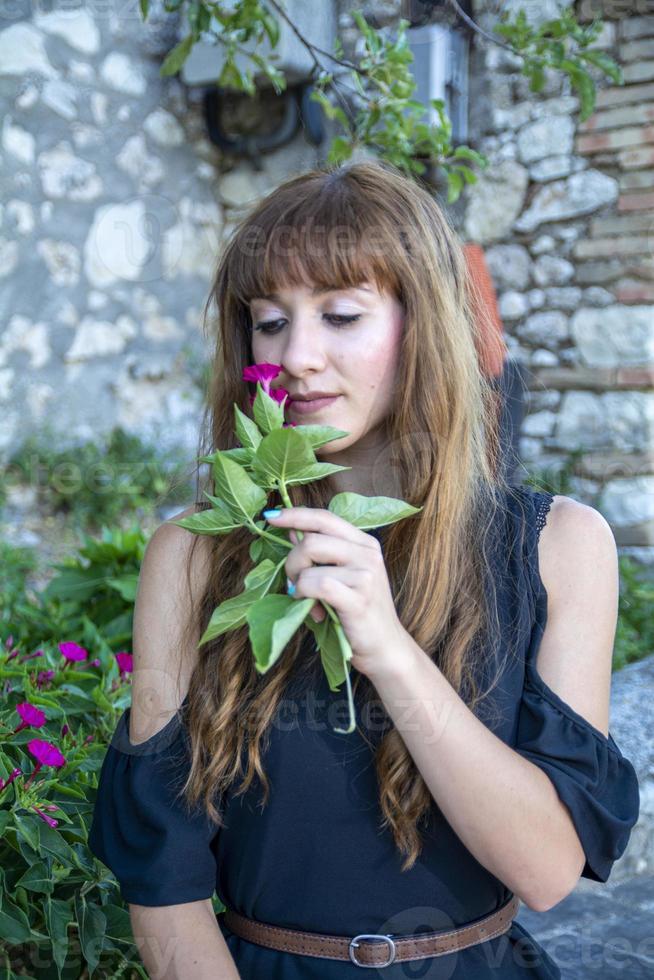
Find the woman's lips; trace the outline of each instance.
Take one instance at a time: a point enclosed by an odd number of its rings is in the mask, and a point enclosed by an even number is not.
[[[303,415],[313,413],[319,411],[335,402],[340,395],[327,398],[323,398],[306,401],[293,401],[289,407],[289,411],[296,412]]]

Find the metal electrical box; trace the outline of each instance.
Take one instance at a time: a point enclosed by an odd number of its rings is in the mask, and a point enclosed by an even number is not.
[[[444,100],[446,113],[452,124],[452,141],[454,145],[467,141],[468,131],[468,38],[467,34],[444,23],[432,23],[406,30],[408,43],[414,57],[411,69],[416,82],[416,89],[412,97],[426,106],[426,121],[434,124],[438,122],[436,110],[428,106],[429,100],[435,98]]]
[[[285,74],[288,84],[297,84],[307,79],[315,63],[310,53],[283,17],[277,17],[281,33],[277,45],[273,49],[267,36],[257,45],[254,40],[242,43],[241,47],[271,61],[274,66]],[[323,50],[333,53],[337,30],[336,5],[332,0],[285,0],[284,6],[289,18],[308,41]],[[216,84],[225,60],[224,49],[221,43],[208,39],[197,41],[179,73],[181,78],[187,86]],[[271,80],[242,52],[235,54],[234,62],[240,71],[250,70],[256,85],[262,88],[272,88]],[[335,63],[323,55],[318,55],[319,62],[329,71],[333,70]],[[180,40],[190,32],[187,23]],[[220,33],[221,25],[216,22],[215,33]]]

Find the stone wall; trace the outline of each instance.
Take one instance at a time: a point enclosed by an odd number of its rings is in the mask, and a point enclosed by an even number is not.
[[[0,20],[0,107],[2,111],[0,239],[0,457],[5,458],[29,434],[51,424],[62,445],[92,438],[118,424],[168,445],[181,445],[191,458],[196,448],[201,402],[201,369],[206,353],[199,320],[222,241],[243,209],[290,173],[320,163],[317,150],[298,135],[292,143],[252,163],[230,158],[209,141],[201,106],[201,91],[158,73],[165,54],[177,41],[177,24],[156,9],[144,26],[136,3],[122,3],[113,10],[108,5],[28,11],[20,18]]]
[[[549,72],[543,93],[533,95],[514,55],[476,37],[474,44],[471,105],[474,144],[491,158],[490,172],[471,188],[460,223],[465,236],[484,245],[512,355],[524,365],[529,378],[528,411],[522,428],[521,455],[528,469],[556,470],[574,455],[573,495],[599,508],[611,524],[620,550],[650,563],[654,560],[654,258],[654,14],[629,13],[609,0],[593,0],[578,11],[585,21],[600,15],[607,22],[597,44],[623,66],[625,86],[615,86],[596,73],[599,89],[595,114],[579,125],[579,101],[566,80]],[[491,29],[497,4],[477,0],[476,21]],[[553,11],[541,4],[531,12],[536,16],[551,16]]]

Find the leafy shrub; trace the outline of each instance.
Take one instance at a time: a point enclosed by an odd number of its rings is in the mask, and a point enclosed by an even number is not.
[[[9,485],[26,485],[35,488],[39,505],[48,511],[67,515],[73,525],[98,528],[103,524],[116,524],[124,514],[159,506],[183,502],[189,495],[190,477],[173,449],[165,452],[116,426],[104,439],[88,441],[78,446],[54,449],[62,439],[46,429],[26,439],[19,450],[10,457],[3,476],[4,494]]]
[[[5,978],[31,977],[35,980],[77,980],[89,977],[146,977],[131,931],[130,916],[113,875],[87,848],[100,768],[119,716],[131,702],[131,655],[123,647],[129,643],[138,570],[147,541],[136,526],[128,531],[103,531],[102,540],[87,539],[77,556],[55,566],[58,572],[41,595],[26,599],[25,580],[34,563],[20,550],[3,545],[3,560],[0,671],[3,697],[0,706],[0,936]],[[224,908],[217,897],[213,897],[216,913]]]
[[[620,585],[619,612],[614,651],[613,669],[618,670],[626,664],[637,661],[654,652],[654,618],[651,613],[654,608],[654,581],[630,556],[620,555],[619,560]]]

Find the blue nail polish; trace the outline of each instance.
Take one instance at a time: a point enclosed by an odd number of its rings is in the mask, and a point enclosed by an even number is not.
[[[273,509],[269,510],[265,510],[262,512],[265,519],[267,520],[278,517],[281,513],[281,509]]]
[[[287,579],[287,593],[291,596],[295,594],[296,589],[296,585],[288,578]]]

